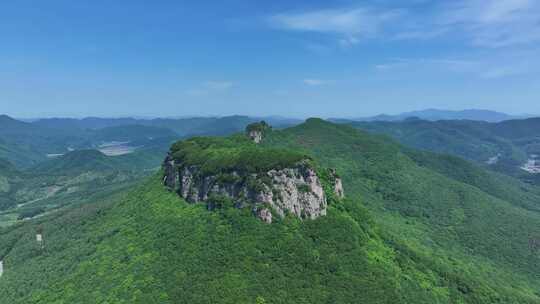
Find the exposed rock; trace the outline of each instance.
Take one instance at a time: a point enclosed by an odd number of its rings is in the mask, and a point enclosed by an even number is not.
[[[250,139],[254,142],[258,144],[263,140],[264,133],[271,129],[271,126],[266,123],[265,121],[261,121],[261,122],[249,124],[246,128],[246,133]]]
[[[163,167],[165,172],[164,173],[164,178],[163,183],[172,190],[177,188],[176,184],[177,180],[176,176],[177,176],[173,158],[170,154],[168,154],[164,161]]]
[[[334,179],[334,192],[338,198],[344,198],[344,191],[342,181],[340,177],[339,177],[334,169],[331,170],[333,181]]]
[[[262,208],[257,210],[256,211],[256,216],[263,221],[269,224],[272,223],[272,215],[271,211],[267,208]]]
[[[253,130],[249,132],[248,135],[252,141],[253,139],[253,141],[258,144],[259,143],[263,140],[262,139],[263,136],[261,131]]]
[[[268,205],[278,214],[283,217],[288,212],[298,217],[312,219],[326,215],[327,201],[321,182],[314,169],[305,161],[298,162],[294,167],[268,171],[263,173],[243,173],[234,171],[226,174],[203,176],[199,169],[194,166],[185,167],[181,164],[177,164],[168,156],[163,164],[165,175],[163,181],[168,188],[175,191],[190,203],[206,202],[210,196],[215,195],[227,197],[234,201],[236,207]],[[343,197],[343,190],[340,179],[336,178],[335,190],[338,197]],[[212,202],[207,202],[207,209],[212,210],[217,207]],[[268,221],[268,214],[256,214],[264,220]]]

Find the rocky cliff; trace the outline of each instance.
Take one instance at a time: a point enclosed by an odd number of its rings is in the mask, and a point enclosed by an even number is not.
[[[209,209],[213,209],[216,204],[213,200],[217,197],[225,197],[231,199],[236,208],[250,207],[262,219],[267,222],[271,222],[272,215],[267,208],[274,210],[279,216],[284,216],[287,211],[301,218],[313,219],[326,215],[327,199],[321,181],[315,171],[307,161],[300,161],[295,166],[276,170],[272,169],[261,173],[250,173],[234,171],[225,174],[211,175],[201,174],[200,169],[195,166],[186,166],[177,162],[169,155],[164,162],[164,184],[189,202],[195,203],[200,202],[206,202]],[[343,197],[343,190],[340,179],[335,175],[334,182],[334,190],[337,197]]]
[[[342,198],[344,194],[341,180],[333,170],[324,169],[324,181],[322,180],[309,157],[293,152],[261,147],[252,141],[248,130],[244,139],[197,138],[176,143],[163,163],[163,183],[171,190],[176,192],[187,201],[193,203],[205,202],[209,210],[219,208],[226,204],[239,208],[251,208],[254,214],[266,222],[272,222],[272,213],[283,217],[287,212],[303,219],[312,219],[326,215],[328,191],[333,192],[332,197]]]

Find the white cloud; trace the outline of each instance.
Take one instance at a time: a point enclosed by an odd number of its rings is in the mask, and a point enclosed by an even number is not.
[[[375,69],[382,71],[395,69],[402,68],[409,68],[416,69],[424,67],[428,67],[441,69],[458,72],[464,72],[473,70],[478,65],[477,61],[470,60],[450,59],[428,58],[397,58],[385,63],[374,65]]]
[[[397,40],[427,40],[439,37],[451,31],[449,27],[444,27],[436,28],[436,27],[428,30],[424,29],[414,29],[402,31],[395,34],[393,38]]]
[[[367,38],[376,38],[392,40],[425,40],[434,39],[444,36],[451,36],[474,46],[494,48],[513,46],[540,42],[540,0],[456,0],[454,1],[443,1],[420,13],[413,10],[407,10],[402,8],[364,7],[333,9],[324,9],[302,12],[277,14],[269,17],[270,24],[275,28],[286,30],[304,32],[316,32],[334,36],[341,47],[352,47]]]
[[[382,29],[384,24],[400,16],[402,12],[399,10],[377,10],[369,8],[354,8],[352,9],[318,10],[305,12],[280,14],[272,16],[269,19],[271,25],[276,28],[288,30],[334,34],[341,36],[338,40],[341,46],[349,46],[359,43],[359,37],[372,37],[377,35]]]
[[[331,83],[331,81],[327,80],[318,79],[314,79],[310,78],[311,79],[305,79],[304,78],[303,83],[309,86],[320,86],[325,85]]]
[[[462,0],[458,1],[454,1],[446,15],[447,21],[454,22],[470,22],[486,24],[494,24],[506,22],[512,22],[519,21],[523,15],[528,13],[528,11],[534,7],[534,2],[530,0]]]
[[[540,41],[540,2],[536,0],[461,0],[455,2],[451,5],[444,8],[439,19],[440,26],[452,26],[455,30],[463,32],[470,39],[473,45],[485,47],[504,47],[516,45],[533,43]]]

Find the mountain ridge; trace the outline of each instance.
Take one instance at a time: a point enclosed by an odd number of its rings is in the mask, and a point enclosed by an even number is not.
[[[415,111],[405,112],[394,115],[384,114],[368,117],[363,117],[346,119],[334,118],[329,120],[341,122],[350,121],[402,121],[411,118],[418,118],[431,121],[446,120],[471,120],[491,122],[499,122],[507,120],[528,118],[535,115],[512,115],[500,112],[490,110],[480,109],[451,110],[433,109],[426,109]]]
[[[525,163],[534,159],[534,155],[540,154],[540,118],[530,118],[518,120],[510,120],[494,123],[477,121],[461,120],[430,121],[424,120],[412,120],[385,122],[380,121],[368,122],[353,122],[347,123],[356,128],[379,134],[384,134],[398,141],[405,146],[423,150],[454,155],[470,160],[496,171],[538,184],[540,179],[537,175],[529,173],[522,169]]]

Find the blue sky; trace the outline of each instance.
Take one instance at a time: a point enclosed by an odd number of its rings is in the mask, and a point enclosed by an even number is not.
[[[270,1],[226,0],[220,1],[60,0],[38,1],[3,1],[0,5],[0,112],[19,117],[70,116],[171,116],[244,114],[248,115],[317,116],[360,116],[432,108],[456,109],[481,108],[514,113],[540,113],[540,0],[466,0],[444,1],[415,0],[329,1]]]

